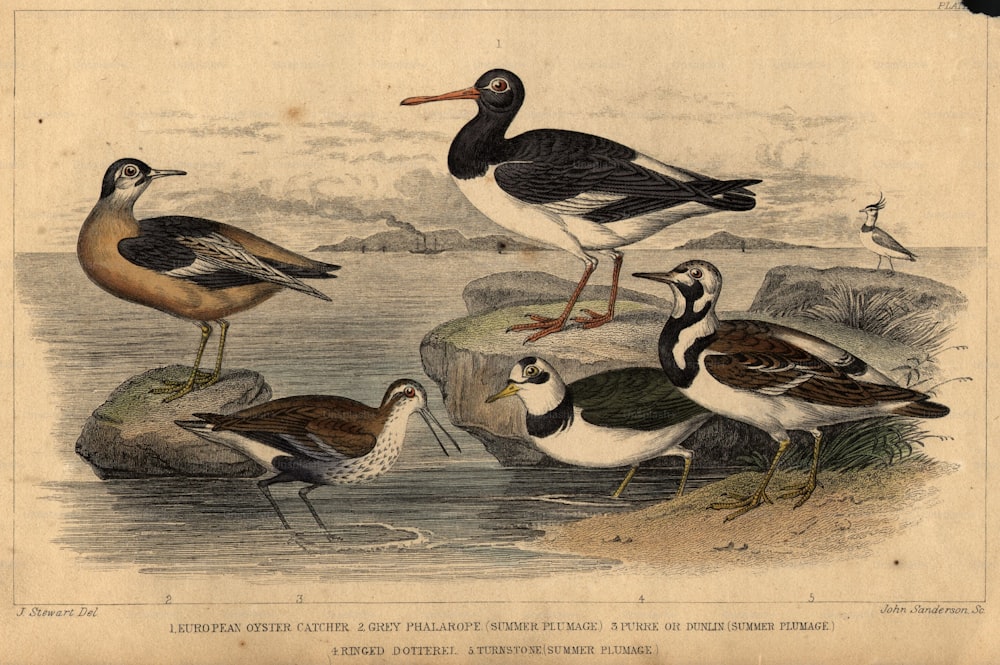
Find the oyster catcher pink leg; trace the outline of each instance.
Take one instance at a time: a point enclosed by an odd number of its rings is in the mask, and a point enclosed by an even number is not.
[[[605,314],[588,310],[573,320],[587,328],[596,328],[613,319],[622,256],[618,249],[639,241],[685,219],[720,211],[749,211],[757,203],[749,187],[762,181],[754,178],[722,180],[656,161],[625,145],[593,135],[557,129],[536,129],[507,139],[505,134],[525,100],[525,86],[513,72],[496,68],[483,74],[472,87],[436,96],[410,97],[401,102],[407,106],[447,100],[474,100],[478,114],[461,129],[452,141],[448,156],[448,170],[469,201],[494,222],[522,236],[573,254],[586,264],[584,272],[561,314],[554,318],[529,314],[533,322],[511,326],[508,331],[534,331],[524,342],[532,342],[562,329],[571,317],[573,307],[598,264],[595,252],[609,252],[614,262],[611,293]],[[584,99],[589,91],[581,88],[578,95]]]

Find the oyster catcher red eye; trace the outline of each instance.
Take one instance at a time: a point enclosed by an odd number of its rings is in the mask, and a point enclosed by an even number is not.
[[[568,252],[583,262],[583,272],[561,312],[555,316],[526,312],[529,321],[508,326],[507,332],[530,332],[524,341],[530,343],[562,330],[570,320],[589,330],[613,321],[623,256],[619,248],[634,244],[683,219],[716,211],[747,212],[756,206],[755,194],[748,188],[762,181],[756,178],[718,179],[648,157],[627,146],[599,136],[558,129],[537,129],[509,138],[507,132],[525,101],[525,85],[515,73],[499,68],[486,71],[469,88],[434,96],[408,97],[400,102],[407,106],[446,100],[476,100],[476,115],[459,129],[448,150],[447,167],[461,193],[484,215],[510,231],[547,246]],[[587,309],[573,317],[576,303],[603,256],[611,263],[611,282],[606,311]],[[572,114],[581,100],[592,99],[596,89],[573,100]]]

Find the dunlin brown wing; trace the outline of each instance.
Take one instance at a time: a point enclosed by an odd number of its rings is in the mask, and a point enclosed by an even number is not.
[[[295,456],[304,456],[323,461],[360,457],[367,454],[373,449],[385,422],[378,410],[348,398],[324,396],[297,396],[271,401],[227,416],[215,414],[193,414],[214,425],[213,429],[234,431]]]

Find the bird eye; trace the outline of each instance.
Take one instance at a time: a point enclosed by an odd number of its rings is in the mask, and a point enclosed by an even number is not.
[[[138,175],[139,171],[138,167],[132,164],[130,164],[123,167],[122,174],[127,177],[134,177]]]
[[[530,377],[537,375],[539,371],[537,367],[532,365],[525,369],[525,376]]]
[[[691,276],[695,279],[699,279],[701,278],[703,274],[701,270],[697,268],[695,268],[690,270],[690,272]]]
[[[414,388],[412,387],[407,387],[404,391],[404,395],[409,398],[411,398],[415,396],[416,392]]]
[[[502,78],[495,78],[490,82],[489,86],[490,90],[501,93],[506,92],[509,88],[509,84],[506,79]]]

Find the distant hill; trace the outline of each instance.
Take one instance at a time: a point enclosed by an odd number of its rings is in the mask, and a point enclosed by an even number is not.
[[[447,251],[506,252],[547,250],[551,248],[514,237],[497,234],[468,238],[457,230],[447,229],[423,233],[407,224],[402,228],[395,228],[379,232],[363,238],[349,237],[339,243],[319,245],[312,251],[321,252],[394,252],[435,253]],[[743,238],[724,231],[720,231],[708,237],[691,240],[675,248],[687,250],[712,250],[719,249],[742,250],[769,250],[813,248],[809,245],[798,245],[784,242],[752,237]]]
[[[547,247],[536,245],[519,239],[501,235],[492,235],[468,238],[456,230],[451,229],[434,231],[423,233],[414,229],[403,228],[383,231],[364,238],[350,237],[336,244],[319,245],[312,251],[321,252],[422,252],[433,253],[447,251],[469,251],[510,252],[526,250],[547,250]]]
[[[674,249],[695,250],[724,249],[741,250],[763,250],[786,249],[816,248],[810,245],[801,245],[766,239],[750,237],[744,238],[725,231],[721,231],[704,238],[690,240]]]

